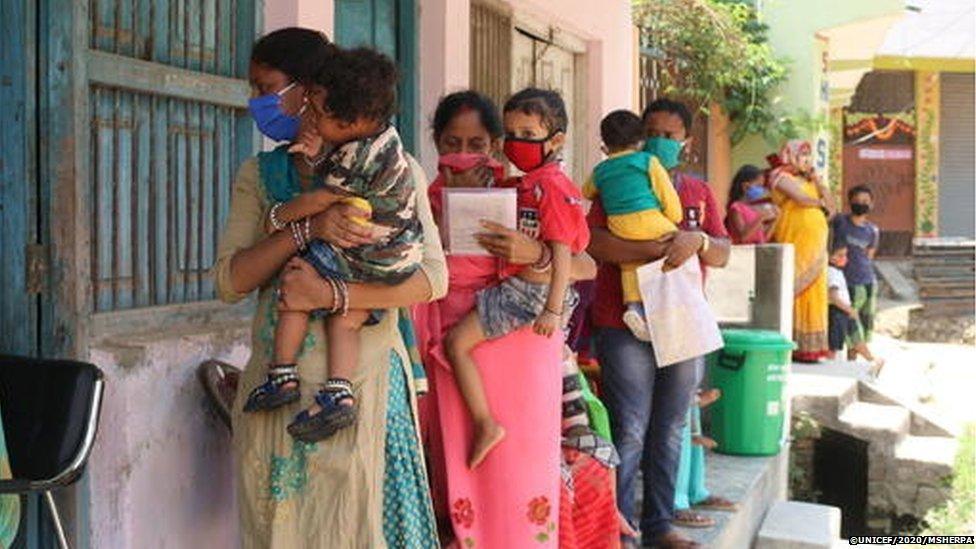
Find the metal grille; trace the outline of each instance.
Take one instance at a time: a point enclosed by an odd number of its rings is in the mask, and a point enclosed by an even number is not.
[[[253,28],[242,20],[247,6],[234,0],[90,0],[89,83],[88,87],[90,136],[87,197],[91,202],[91,270],[94,311],[99,312],[214,299],[214,286],[207,273],[215,260],[218,235],[227,216],[235,168],[254,151],[246,110],[246,83],[240,80],[246,70],[248,35]]]
[[[473,89],[485,94],[500,106],[511,93],[512,31],[513,33],[511,15],[497,7],[481,2],[472,2],[470,18],[471,25],[470,30],[471,43],[470,50],[470,81]]]
[[[648,47],[642,45],[639,60],[639,115],[652,102],[662,96],[662,88],[661,73],[663,72],[662,59]],[[690,134],[693,139],[691,148],[685,151],[685,170],[703,177],[707,176],[708,166],[707,154],[708,146],[708,116],[700,110],[693,110],[693,122]],[[642,32],[642,40],[646,41],[646,32]]]
[[[237,53],[238,6],[236,0],[89,0],[89,11],[91,15],[89,48],[125,56],[218,75],[243,77],[236,59]]]
[[[660,60],[648,53],[642,52],[639,57],[639,108],[641,112],[645,109],[648,104],[658,98],[661,84],[659,75],[661,71]]]

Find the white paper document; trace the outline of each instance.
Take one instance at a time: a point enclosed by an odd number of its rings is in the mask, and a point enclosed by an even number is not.
[[[477,243],[475,235],[485,230],[479,223],[483,220],[492,221],[511,229],[517,229],[517,198],[516,189],[444,188],[443,193],[444,214],[442,233],[448,253],[452,255],[479,256],[491,255]]]
[[[662,367],[707,354],[722,347],[723,342],[715,316],[705,299],[699,262],[692,258],[676,269],[663,273],[664,259],[639,267],[637,273],[640,291],[653,344],[657,365]]]

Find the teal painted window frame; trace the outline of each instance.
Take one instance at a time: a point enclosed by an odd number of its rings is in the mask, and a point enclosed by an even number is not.
[[[416,0],[335,0],[335,42],[344,47],[368,46],[376,48],[394,58],[399,71],[397,127],[407,150],[416,155],[419,135],[418,94],[418,16]],[[393,7],[393,44],[380,44],[383,37],[379,31],[379,7],[388,10]],[[390,51],[389,45],[394,45],[395,51]]]

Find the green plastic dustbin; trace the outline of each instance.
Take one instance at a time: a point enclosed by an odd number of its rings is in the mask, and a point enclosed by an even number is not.
[[[710,385],[722,391],[722,396],[711,408],[711,435],[718,444],[716,451],[736,455],[774,455],[779,452],[784,434],[785,397],[784,392],[793,344],[778,332],[765,330],[725,329],[722,333],[725,347],[708,356],[708,368]]]

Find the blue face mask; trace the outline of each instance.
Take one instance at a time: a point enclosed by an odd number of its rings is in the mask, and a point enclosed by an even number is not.
[[[765,188],[758,185],[754,185],[749,187],[745,190],[744,197],[746,201],[753,202],[760,200],[766,197],[767,193]]]
[[[677,167],[680,163],[680,154],[683,147],[683,143],[677,140],[661,137],[650,137],[645,142],[644,150],[654,156],[656,156],[663,167],[669,170]]]
[[[262,134],[275,141],[293,141],[298,135],[301,121],[300,114],[290,115],[284,112],[281,103],[281,97],[297,84],[294,82],[278,92],[249,99],[249,110],[259,130]]]

